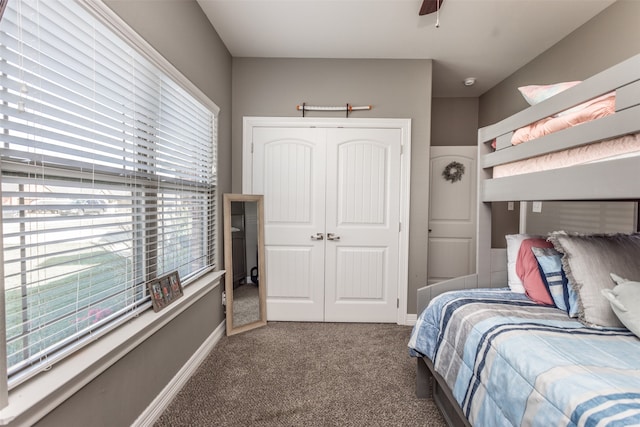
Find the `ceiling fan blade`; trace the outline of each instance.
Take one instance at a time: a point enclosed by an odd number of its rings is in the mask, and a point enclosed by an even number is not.
[[[419,13],[420,16],[428,14],[435,12],[440,8],[441,8],[444,1],[445,0],[423,0],[422,6],[421,7]]]

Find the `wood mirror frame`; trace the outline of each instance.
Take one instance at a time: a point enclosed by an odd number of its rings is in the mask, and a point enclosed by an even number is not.
[[[227,336],[257,328],[267,324],[266,315],[266,280],[264,254],[264,204],[262,195],[230,194],[224,194],[223,199],[225,270],[226,330]],[[255,265],[248,260],[256,261]]]

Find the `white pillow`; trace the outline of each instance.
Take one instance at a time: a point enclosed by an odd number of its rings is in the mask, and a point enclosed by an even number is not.
[[[570,82],[565,82],[543,85],[530,85],[518,87],[518,90],[529,105],[535,105],[549,98],[574,86],[582,82],[580,81],[568,81]]]
[[[521,234],[513,234],[505,236],[507,247],[507,265],[508,285],[511,291],[518,293],[525,293],[525,290],[521,280],[516,272],[516,265],[518,253],[522,242],[527,239],[542,237],[537,235]]]
[[[640,337],[640,282],[629,281],[612,273],[609,275],[618,284],[612,289],[602,289],[601,293],[610,303],[613,310],[620,321],[628,329],[637,336]]]

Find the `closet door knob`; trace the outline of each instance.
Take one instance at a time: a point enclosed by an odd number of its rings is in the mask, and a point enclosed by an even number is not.
[[[323,240],[324,238],[324,234],[322,233],[316,233],[315,235],[311,235],[311,239],[314,240]]]
[[[333,233],[328,233],[327,236],[327,240],[335,241],[339,241],[340,240],[340,236]]]

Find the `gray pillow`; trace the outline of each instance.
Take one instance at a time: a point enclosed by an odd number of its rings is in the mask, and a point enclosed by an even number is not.
[[[578,296],[579,320],[589,326],[624,327],[613,311],[609,302],[600,292],[604,289],[612,289],[615,284],[610,276],[611,272],[635,280],[640,280],[640,234],[593,234],[589,235],[569,234],[562,232],[554,232],[549,235],[549,239],[553,244],[556,250],[564,254],[562,258],[563,269]]]

